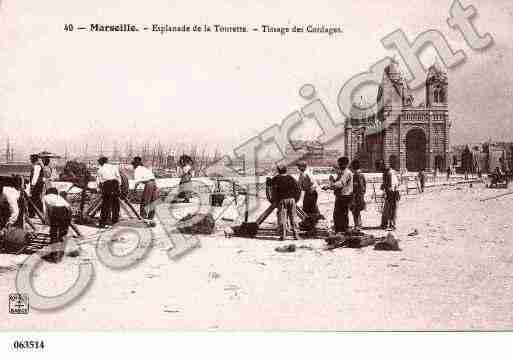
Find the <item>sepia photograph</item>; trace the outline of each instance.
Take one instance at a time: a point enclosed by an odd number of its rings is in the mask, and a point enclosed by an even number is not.
[[[510,332],[513,328],[513,184],[513,3],[509,0],[269,1],[154,1],[147,3],[117,0],[63,1],[1,0],[0,81],[0,331],[18,334],[6,343],[12,352],[44,352],[48,342],[33,333],[98,331],[235,332],[285,333],[298,332]]]

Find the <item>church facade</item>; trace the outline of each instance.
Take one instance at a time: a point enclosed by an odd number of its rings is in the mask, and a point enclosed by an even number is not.
[[[390,64],[385,68],[381,84],[378,89],[376,105],[377,111],[362,100],[359,104],[353,104],[350,115],[345,124],[345,154],[350,160],[358,159],[365,170],[379,170],[383,162],[401,171],[434,170],[432,169],[445,170],[451,163],[449,133],[451,125],[448,110],[448,81],[447,74],[439,66],[434,65],[429,68],[425,85],[425,97],[422,102],[415,104],[413,95],[411,94],[395,60],[392,60]]]

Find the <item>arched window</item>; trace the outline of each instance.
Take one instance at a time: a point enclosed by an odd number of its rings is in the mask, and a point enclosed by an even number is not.
[[[439,91],[440,90],[436,89],[434,91],[434,103],[439,103]]]
[[[363,134],[359,134],[357,138],[357,152],[359,152],[363,150],[364,146],[364,138]]]
[[[446,102],[446,95],[444,90],[442,89],[440,89],[439,96],[439,102],[444,103]]]

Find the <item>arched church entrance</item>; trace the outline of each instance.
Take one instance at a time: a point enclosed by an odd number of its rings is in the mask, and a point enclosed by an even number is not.
[[[408,171],[418,171],[426,168],[426,147],[427,143],[426,136],[423,130],[418,128],[416,128],[409,131],[406,136],[406,166]]]

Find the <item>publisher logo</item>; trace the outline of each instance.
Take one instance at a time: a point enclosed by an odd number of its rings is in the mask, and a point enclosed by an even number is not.
[[[13,294],[9,294],[9,313],[12,314],[28,314],[29,310],[29,298],[27,294],[22,294],[17,293]]]

